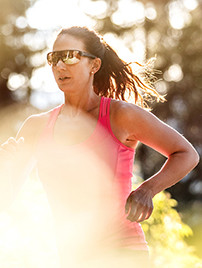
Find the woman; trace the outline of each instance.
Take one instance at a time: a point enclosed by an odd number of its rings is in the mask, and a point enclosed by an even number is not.
[[[153,96],[159,99],[164,99],[151,87],[146,85],[139,77],[132,73],[130,66],[120,59],[111,47],[93,31],[80,27],[73,27],[63,30],[59,33],[53,46],[53,51],[48,54],[47,59],[52,68],[53,74],[58,87],[64,92],[65,103],[46,113],[31,117],[26,120],[15,139],[10,139],[1,146],[3,151],[16,151],[22,141],[19,137],[24,137],[24,147],[31,146],[24,156],[24,166],[35,153],[38,162],[39,176],[44,184],[56,221],[64,216],[65,206],[71,202],[67,200],[66,190],[70,187],[60,182],[66,182],[67,163],[62,161],[68,158],[69,166],[73,166],[70,178],[74,174],[79,162],[85,157],[86,151],[77,153],[74,149],[85,144],[91,157],[91,161],[99,155],[98,161],[91,166],[95,166],[99,161],[109,166],[110,177],[116,190],[114,200],[119,200],[119,215],[120,225],[115,227],[118,237],[112,239],[117,248],[123,248],[122,252],[138,252],[134,258],[138,263],[138,257],[145,259],[147,255],[147,247],[142,230],[139,223],[149,218],[153,209],[152,198],[161,191],[175,184],[196,166],[199,160],[198,154],[189,142],[173,129],[162,122],[149,112],[145,110],[145,100],[139,92],[143,92],[143,95]],[[139,140],[167,157],[167,161],[160,171],[142,183],[136,190],[131,192],[131,179],[135,149]],[[58,236],[59,245],[61,254],[61,263],[65,268],[68,262],[67,247],[61,241],[68,218],[61,227],[61,222],[56,224],[61,232]],[[124,98],[127,91],[134,93],[136,105],[127,103]],[[62,148],[63,154],[54,147],[54,151],[49,150],[53,142],[53,137],[55,143]],[[94,170],[89,181],[90,185],[98,172]],[[15,181],[14,186],[16,190],[22,182]],[[42,149],[47,142],[45,158]],[[91,195],[88,205],[94,201]],[[97,183],[99,184],[101,178],[98,177]],[[69,153],[66,158],[66,149]],[[106,257],[108,264],[110,258]],[[94,190],[99,188],[94,185]],[[54,161],[51,160],[54,153]],[[62,171],[58,176],[58,170]],[[87,190],[86,188],[78,196]],[[123,264],[119,259],[119,263]]]

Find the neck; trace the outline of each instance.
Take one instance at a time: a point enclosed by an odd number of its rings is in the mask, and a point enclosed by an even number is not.
[[[65,94],[65,103],[61,112],[64,114],[66,114],[73,117],[77,116],[84,112],[86,113],[90,113],[93,110],[99,106],[100,98],[93,90],[89,90],[91,91],[87,91],[83,94],[75,94],[77,93],[71,94]]]

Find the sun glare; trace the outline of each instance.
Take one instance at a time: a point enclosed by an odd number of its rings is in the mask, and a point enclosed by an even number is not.
[[[138,1],[133,1],[129,0],[123,1],[123,0],[118,2],[118,9],[112,16],[112,20],[115,24],[123,26],[128,26],[132,25],[136,22],[137,23],[144,22],[145,18],[145,11],[143,3],[142,3]]]
[[[68,0],[56,0],[58,1],[50,0],[38,0],[26,13],[29,25],[33,28],[36,28],[42,30],[52,29],[56,29],[62,27],[68,27],[72,25],[83,25],[92,26],[92,20],[84,14],[84,12],[80,9],[78,5],[78,1]]]
[[[20,74],[15,72],[9,74],[10,70],[7,66],[2,70],[1,75],[4,79],[8,79],[8,87],[15,98],[21,100],[26,93],[28,87],[31,88],[30,99],[30,104],[41,110],[48,110],[64,101],[64,95],[58,88],[53,76],[51,67],[46,62],[46,53],[52,50],[53,41],[59,29],[75,25],[96,28],[96,21],[88,16],[87,13],[100,18],[106,14],[107,8],[107,2],[102,0],[97,1],[91,0],[37,0],[34,5],[27,10],[25,17],[20,16],[14,23],[21,30],[28,26],[36,30],[35,34],[31,31],[25,34],[17,44],[12,36],[13,28],[12,23],[1,26],[1,33],[7,37],[7,43],[16,48],[19,43],[28,47],[33,54],[26,58],[22,53],[16,56],[15,60],[18,65],[27,62],[33,69],[31,79],[24,73]],[[4,211],[0,211],[0,267],[43,268],[59,268],[58,253],[53,228],[54,221],[50,209],[46,194],[38,176],[31,174],[12,206]],[[111,215],[117,218],[116,212],[118,200],[114,188],[107,193],[108,182],[103,174],[112,177],[111,173],[104,164],[100,167],[100,156],[96,158],[89,147],[87,151],[66,155],[61,158],[70,161],[69,167],[74,167],[78,177],[79,187],[78,187],[72,170],[65,185],[67,173],[64,174],[64,196],[72,197],[78,207],[70,206],[72,221],[61,222],[61,227],[60,239],[64,242],[68,241],[68,251],[71,258],[72,247],[78,247],[77,241],[81,242],[81,249],[92,254],[88,247],[93,245],[89,238],[91,233],[102,236],[101,231],[111,231],[110,226],[116,232],[113,228],[114,219]],[[124,33],[121,37],[111,32],[104,35],[104,40],[116,51],[120,58],[127,62],[144,62],[146,37],[149,48],[154,51],[161,39],[161,33],[154,29],[146,36],[144,25],[145,19],[154,21],[157,17],[157,12],[152,1],[144,4],[140,1],[128,0],[113,1],[118,4],[118,8],[111,18],[116,27],[124,27],[139,24],[129,33]],[[179,35],[184,27],[191,23],[191,16],[189,12],[195,9],[199,4],[197,0],[184,0],[180,1],[174,0],[168,5],[169,19],[173,32]],[[182,80],[184,75],[179,61],[175,61],[164,73],[164,81],[158,81],[156,85],[157,91],[162,94],[167,94],[169,82],[178,82]],[[174,114],[187,114],[187,108],[181,99],[176,99],[171,103]],[[172,223],[172,217],[165,216],[163,220],[168,231],[179,230],[182,225]],[[93,197],[93,203],[86,192],[94,181],[94,190],[101,191],[99,197]],[[78,208],[85,203],[81,200],[89,201],[91,210],[81,210],[78,215]],[[166,123],[179,130],[178,119],[168,119]],[[196,192],[202,188],[202,184],[192,184],[191,191]],[[121,262],[114,265],[109,266],[107,264],[99,267],[128,267],[132,265],[122,265]],[[173,38],[164,39],[167,46],[172,47]],[[106,216],[110,216],[108,227],[102,225]],[[6,120],[8,125],[7,129],[14,126],[14,120]],[[164,259],[160,256],[157,261],[158,267],[162,266]],[[13,110],[6,112],[16,118],[18,114]],[[57,173],[53,176],[59,180],[58,172],[53,164],[52,169]],[[84,177],[86,166],[91,176]],[[139,65],[134,63],[133,70],[138,70]],[[183,245],[179,243],[175,246],[181,250]],[[85,153],[85,161],[80,157],[81,153]],[[74,166],[74,157],[80,163]],[[107,158],[107,151],[102,154]],[[50,168],[50,161],[45,164]],[[58,180],[57,182],[54,190],[58,188]],[[72,182],[68,182],[69,178],[73,178]],[[93,211],[94,218],[90,219]],[[98,263],[91,267],[98,267]],[[157,60],[162,60],[159,55]],[[67,194],[66,189],[71,189]],[[109,206],[111,198],[113,202]],[[59,212],[61,206],[57,206]],[[77,197],[78,188],[80,191]],[[7,135],[6,130],[3,134]],[[83,199],[79,198],[83,195]]]
[[[192,19],[190,14],[189,13],[181,3],[177,1],[174,1],[169,4],[169,18],[171,26],[175,29],[181,29],[185,27],[187,25],[191,23],[191,19]]]

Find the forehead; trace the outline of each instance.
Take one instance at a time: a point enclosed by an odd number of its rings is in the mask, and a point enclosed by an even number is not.
[[[53,47],[53,51],[57,51],[64,50],[72,49],[85,50],[85,47],[83,41],[77,38],[67,34],[65,34],[58,36],[58,37],[54,43]]]

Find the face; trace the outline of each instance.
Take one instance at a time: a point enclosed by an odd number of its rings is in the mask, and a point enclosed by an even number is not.
[[[52,66],[52,69],[56,83],[57,83],[59,88],[65,93],[83,94],[83,91],[92,88],[93,81],[93,77],[92,72],[96,73],[95,72],[95,68],[97,59],[92,59],[87,57],[81,56],[80,62],[70,65],[66,64],[60,60],[55,66]],[[70,35],[65,34],[58,37],[55,42],[53,47],[53,51],[57,51],[66,50],[70,49],[71,50],[75,49],[87,52],[82,41]]]

